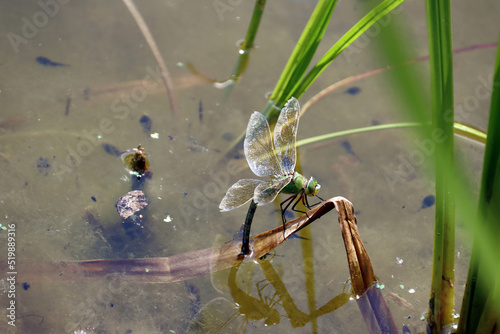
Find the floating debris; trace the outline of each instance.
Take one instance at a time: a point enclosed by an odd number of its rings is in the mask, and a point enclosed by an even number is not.
[[[139,190],[135,190],[127,193],[123,196],[118,199],[115,205],[116,210],[119,214],[124,220],[132,216],[137,212],[145,208],[148,204],[147,199],[143,191]]]
[[[146,152],[144,148],[139,144],[138,149],[129,150],[125,152],[121,155],[122,160],[125,164],[130,173],[136,176],[138,180],[147,173],[150,173],[149,168],[150,164],[146,156]]]
[[[187,281],[185,281],[185,286],[189,294],[188,298],[189,302],[189,312],[191,316],[191,318],[195,316],[199,311],[201,308],[201,301],[200,292],[199,288],[195,285]]]

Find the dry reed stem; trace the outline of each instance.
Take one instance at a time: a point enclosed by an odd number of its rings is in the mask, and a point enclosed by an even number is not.
[[[172,112],[175,117],[179,116],[178,106],[177,101],[173,92],[173,87],[168,70],[155,41],[152,35],[141,14],[140,14],[132,0],[122,0],[127,7],[131,14],[134,18],[145,38],[153,54],[158,66],[160,67],[162,78],[166,88]]]

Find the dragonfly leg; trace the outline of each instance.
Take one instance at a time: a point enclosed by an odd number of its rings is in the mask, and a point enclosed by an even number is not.
[[[296,194],[291,196],[282,202],[280,204],[282,220],[283,228],[283,236],[285,232],[285,228],[286,220],[285,213],[288,208],[293,202],[298,195],[299,194]],[[286,202],[286,206],[284,208],[283,206]]]
[[[319,202],[318,202],[310,206],[309,209],[310,209],[318,205],[323,202],[324,202],[324,199],[323,199],[317,195],[314,196],[316,197],[321,201]]]
[[[309,211],[311,208],[311,204],[310,206],[307,197],[307,196],[303,191],[299,193],[300,197],[297,200],[292,207],[292,211],[293,211],[301,213],[307,213],[304,211],[296,209],[296,207],[300,201]]]
[[[300,210],[296,209],[296,205],[297,206],[299,202],[302,202],[304,206],[308,208],[309,209],[311,209],[311,207],[308,202],[307,197],[303,192],[300,193],[300,196],[295,202],[291,209],[292,211],[301,213],[306,214],[307,217],[310,218],[307,214],[307,212]]]

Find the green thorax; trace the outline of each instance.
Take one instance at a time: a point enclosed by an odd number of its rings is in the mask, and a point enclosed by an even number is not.
[[[305,177],[298,172],[294,172],[294,175],[291,181],[282,189],[282,193],[289,194],[296,194],[302,191],[307,195],[311,196],[315,196],[317,194],[321,187],[317,182],[317,180],[313,177],[311,177],[308,182]]]

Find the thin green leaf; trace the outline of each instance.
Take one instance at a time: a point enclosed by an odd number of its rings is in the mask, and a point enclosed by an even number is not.
[[[265,8],[266,0],[256,0],[251,20],[244,40],[240,46],[240,54],[237,62],[229,80],[230,84],[228,84],[224,91],[224,93],[222,97],[222,101],[225,101],[235,84],[235,83],[244,72],[248,63],[251,51],[253,47],[255,38],[257,34],[261,19]]]
[[[427,12],[431,89],[432,133],[439,131],[442,135],[443,140],[436,141],[435,159],[436,189],[434,243],[430,311],[428,318],[429,325],[433,333],[441,333],[444,327],[453,324],[454,300],[454,276],[455,238],[455,193],[454,189],[455,177],[454,161],[453,112],[454,103],[453,98],[453,60],[451,30],[451,21],[450,0],[426,0]]]
[[[500,304],[500,298],[498,288],[492,294],[490,290],[491,285],[499,286],[500,275],[498,261],[499,250],[497,237],[500,229],[498,218],[500,214],[500,177],[498,173],[500,169],[500,57],[500,44],[498,45],[496,61],[488,127],[488,135],[486,141],[482,178],[478,208],[478,219],[479,223],[475,232],[467,283],[461,310],[458,333],[474,333],[478,327],[485,329],[485,322],[491,321],[491,317],[496,317],[495,322],[500,316],[489,308],[485,309],[486,305],[497,305],[497,311]]]
[[[286,65],[270,98],[277,105],[283,105],[291,96],[291,92],[290,88],[304,75],[315,52],[322,38],[327,27],[336,4],[338,0],[320,0],[310,18]]]
[[[310,86],[328,65],[362,34],[375,24],[380,19],[402,3],[405,0],[386,0],[372,10],[349,30],[339,41],[332,46],[304,78],[302,81],[296,81],[296,86],[291,90],[290,95],[299,98]]]

